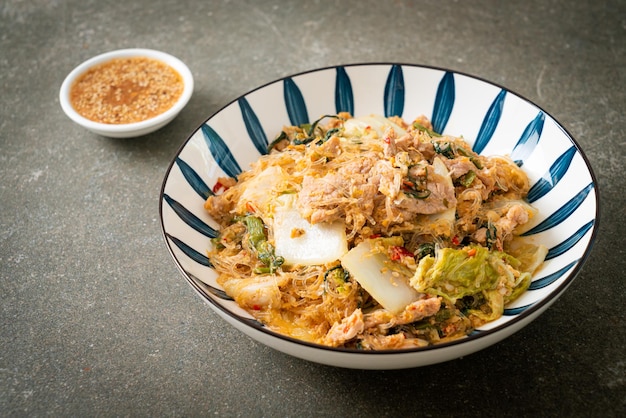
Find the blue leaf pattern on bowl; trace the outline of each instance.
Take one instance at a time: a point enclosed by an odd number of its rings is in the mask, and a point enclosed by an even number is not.
[[[384,114],[386,117],[395,116],[402,116],[404,108],[405,92],[405,88],[402,67],[399,65],[392,65],[391,69],[386,80],[383,99],[384,101]]]
[[[529,123],[511,153],[510,157],[520,166],[523,164],[524,160],[530,156],[538,143],[541,136],[545,119],[545,114],[540,111],[533,121]]]
[[[205,223],[188,210],[182,205],[168,195],[164,193],[164,199],[168,204],[181,219],[188,225],[202,234],[210,238],[214,238],[218,236],[219,233],[214,229]]]
[[[501,117],[503,107],[506,95],[506,91],[503,89],[496,97],[489,108],[487,113],[484,118],[475,142],[472,148],[475,153],[481,153],[490,141]]]
[[[453,73],[448,71],[444,75],[438,86],[431,122],[433,126],[433,130],[438,133],[443,133],[450,117],[455,101],[455,82]]]
[[[208,258],[204,255],[200,253],[185,243],[181,240],[169,234],[165,235],[184,253],[191,259],[202,265],[207,267],[212,268],[213,266]]]
[[[537,181],[530,189],[527,196],[527,200],[530,204],[542,197],[549,192],[557,184],[567,171],[576,152],[576,148],[572,146],[553,163],[548,172],[544,174],[542,178]]]
[[[208,290],[212,294],[221,299],[224,300],[234,301],[234,299],[230,296],[223,290],[210,285],[204,282],[197,277],[189,271],[184,271],[188,276],[195,281],[197,285]]]
[[[546,256],[546,260],[552,259],[566,252],[571,248],[591,229],[594,224],[593,220],[584,225],[567,239],[562,242],[549,250]]]
[[[539,279],[533,281],[529,286],[529,290],[538,290],[548,286],[552,284],[579,262],[579,260],[575,260],[557,271]]]
[[[520,314],[527,309],[533,305],[534,304],[528,304],[528,305],[512,308],[508,308],[504,309],[503,314],[505,316],[515,316]]]
[[[310,122],[305,102],[300,90],[294,81],[290,78],[286,78],[284,81],[284,99],[291,125],[298,126],[309,123]]]
[[[175,161],[182,173],[184,177],[192,188],[202,199],[206,200],[208,197],[213,195],[213,192],[211,190],[196,172],[196,171],[183,160],[178,156]]]
[[[266,328],[266,326],[258,320],[251,318],[240,317],[240,319],[241,321],[258,328]]]
[[[354,116],[354,101],[352,87],[350,79],[344,67],[337,67],[336,72],[335,99],[335,107],[337,113],[343,112],[347,112]]]
[[[268,141],[264,131],[255,113],[245,98],[240,98],[238,101],[244,123],[249,136],[258,152],[262,155],[267,154]]]
[[[569,201],[539,224],[528,231],[522,234],[522,236],[527,236],[548,230],[558,225],[570,216],[580,206],[594,186],[593,183],[590,183]]]
[[[215,160],[222,170],[230,177],[234,178],[241,173],[241,169],[228,147],[220,136],[209,125],[204,123],[201,128],[205,141]]]

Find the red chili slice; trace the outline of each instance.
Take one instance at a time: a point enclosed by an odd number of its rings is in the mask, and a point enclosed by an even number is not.
[[[393,261],[396,261],[401,260],[402,257],[413,257],[414,255],[413,253],[408,250],[404,247],[400,246],[391,246],[390,249],[391,254],[390,257]]]

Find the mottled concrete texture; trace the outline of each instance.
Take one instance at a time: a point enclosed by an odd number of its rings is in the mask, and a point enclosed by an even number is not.
[[[626,295],[624,165],[626,58],[626,4],[623,0],[477,1],[223,1],[3,0],[0,9],[0,416],[345,416],[626,416]],[[337,369],[301,361],[258,344],[225,323],[204,304],[178,272],[163,243],[158,218],[158,194],[167,165],[188,134],[212,113],[251,88],[289,74],[331,64],[388,61],[434,65],[473,74],[503,85],[537,103],[566,127],[585,151],[597,175],[603,213],[596,245],[581,274],[554,305],[533,323],[505,341],[466,358],[419,369],[377,372]],[[148,47],[170,52],[188,63],[196,79],[196,91],[188,106],[173,123],[152,135],[132,140],[112,140],[90,134],[67,119],[59,106],[58,90],[69,70],[93,55],[123,47]]]

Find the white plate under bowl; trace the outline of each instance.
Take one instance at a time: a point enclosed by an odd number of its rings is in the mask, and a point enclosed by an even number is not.
[[[208,118],[184,143],[167,169],[160,194],[160,212],[162,228],[168,250],[186,280],[219,316],[255,340],[296,357],[333,366],[364,369],[400,369],[433,364],[468,355],[498,342],[524,327],[548,308],[566,289],[580,271],[591,250],[598,226],[599,207],[596,181],[588,161],[576,141],[556,120],[535,104],[503,87],[473,76],[444,69],[399,63],[377,63],[348,65],[319,69],[289,76],[264,85],[241,96]],[[364,351],[326,347],[297,340],[269,330],[236,305],[216,282],[216,274],[206,256],[210,238],[215,236],[217,225],[202,207],[219,177],[235,176],[266,152],[267,146],[285,125],[297,125],[315,120],[322,115],[336,113],[346,110],[357,117],[373,113],[387,116],[398,115],[409,121],[422,114],[430,118],[437,132],[463,137],[479,153],[487,155],[508,154],[528,173],[532,187],[527,199],[539,210],[532,229],[527,234],[550,249],[542,269],[533,279],[529,290],[506,308],[501,318],[478,329],[466,338],[429,347],[389,351]]]

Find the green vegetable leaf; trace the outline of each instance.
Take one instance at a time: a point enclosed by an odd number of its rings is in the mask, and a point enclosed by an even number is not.
[[[282,131],[281,132],[268,146],[267,151],[268,155],[272,149],[279,143],[284,140],[288,140],[288,136],[287,136],[286,132]]]
[[[455,157],[454,150],[453,152],[452,146],[449,142],[437,141],[432,141],[432,143],[434,147],[435,152],[439,154],[444,156],[449,159],[454,159]]]
[[[267,273],[273,274],[284,262],[283,257],[277,257],[275,254],[275,248],[267,240],[265,236],[263,221],[259,218],[251,215],[245,217],[244,221],[247,227],[249,238],[248,238],[250,246],[255,250],[257,258],[269,269],[261,268],[254,271],[260,274]]]
[[[443,296],[453,301],[485,290],[494,288],[499,278],[498,270],[490,262],[490,253],[485,247],[473,246],[471,252],[466,249],[441,248],[435,257],[428,255],[420,260],[416,273],[410,283],[420,292]]]

